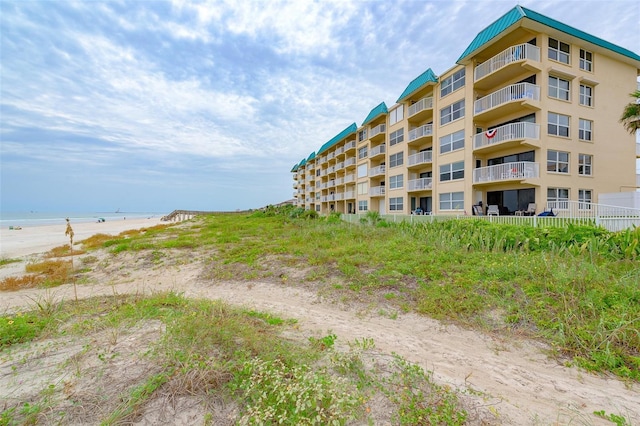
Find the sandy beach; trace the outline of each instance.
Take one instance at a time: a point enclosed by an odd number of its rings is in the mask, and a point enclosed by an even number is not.
[[[32,226],[19,229],[11,229],[3,227],[0,231],[0,258],[9,258],[20,257],[44,252],[56,247],[69,243],[69,238],[65,236],[66,222],[62,221],[59,225]],[[78,242],[98,233],[116,235],[123,231],[150,227],[162,223],[159,217],[150,218],[114,220],[100,223],[94,222],[72,223],[74,234],[74,241]]]

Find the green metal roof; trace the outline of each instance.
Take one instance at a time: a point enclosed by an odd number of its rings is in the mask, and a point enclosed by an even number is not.
[[[378,117],[383,114],[388,114],[387,105],[383,102],[382,102],[370,111],[370,112],[362,124],[362,126],[364,126]]]
[[[404,100],[419,89],[423,87],[426,83],[438,83],[438,78],[430,68],[423,73],[412,81],[409,84],[405,89],[396,102],[398,103]]]
[[[306,159],[302,159],[298,166],[298,167],[302,167],[306,165]]]
[[[346,128],[341,132],[323,145],[317,152],[317,155],[319,155],[328,149],[335,144],[348,136],[348,135],[356,133],[357,129],[356,123],[352,123],[351,125]]]
[[[315,159],[316,155],[316,154],[314,151],[313,153],[309,155],[309,157],[305,160],[308,162],[314,159]]]
[[[480,32],[459,58],[457,63],[461,63],[461,61],[483,47],[487,43],[507,29],[507,28],[525,18],[544,25],[572,36],[609,50],[634,60],[640,61],[640,56],[634,52],[611,43],[553,19],[521,6],[516,6],[504,15]]]
[[[291,170],[291,172],[296,172],[298,169],[298,164],[295,164]]]

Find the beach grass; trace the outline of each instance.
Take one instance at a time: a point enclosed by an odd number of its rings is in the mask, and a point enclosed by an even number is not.
[[[60,422],[87,422],[108,425],[132,423],[154,399],[169,404],[182,396],[194,396],[203,401],[204,418],[215,419],[215,407],[221,403],[234,407],[239,424],[276,424],[283,420],[287,424],[346,424],[349,420],[371,421],[372,400],[389,408],[396,424],[436,423],[443,424],[463,424],[468,414],[453,390],[436,385],[431,374],[397,356],[389,357],[388,367],[382,370],[372,367],[370,356],[380,361],[381,355],[373,352],[375,345],[372,339],[350,342],[342,351],[335,348],[336,335],[307,339],[295,329],[295,320],[230,306],[219,301],[188,299],[179,294],[168,292],[150,296],[120,295],[67,302],[59,309],[48,310],[38,309],[8,317],[0,317],[0,335],[10,337],[3,340],[0,348],[5,350],[49,337],[49,352],[57,339],[85,339],[89,344],[65,363],[74,373],[75,381],[83,380],[97,388],[105,387],[105,373],[96,375],[94,356],[106,368],[115,363],[123,363],[114,348],[119,342],[118,336],[128,336],[155,323],[161,323],[161,336],[139,344],[136,352],[142,354],[142,361],[152,367],[119,388],[103,390],[98,418],[88,418],[83,408],[57,407],[52,401],[64,397],[65,389],[73,389],[72,381],[51,386],[44,380],[39,396],[28,401],[17,400],[3,406],[0,418],[7,424],[35,423],[55,419]],[[109,330],[114,338],[106,340],[95,337]]]
[[[638,229],[612,233],[600,228],[586,226],[555,229],[516,227],[485,222],[449,221],[430,224],[391,224],[374,218],[357,225],[336,221],[299,219],[287,211],[274,214],[226,215],[200,218],[189,226],[166,229],[164,234],[142,235],[103,243],[115,253],[140,250],[197,249],[212,253],[207,266],[209,280],[245,279],[276,279],[285,283],[291,275],[299,278],[300,284],[330,293],[338,300],[353,300],[384,305],[379,311],[394,317],[399,312],[413,312],[492,332],[502,332],[545,340],[559,357],[592,371],[609,372],[635,381],[640,380],[640,332],[640,270],[637,266],[640,250]]]

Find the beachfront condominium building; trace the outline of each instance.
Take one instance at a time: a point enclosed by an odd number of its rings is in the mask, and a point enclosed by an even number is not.
[[[292,168],[296,205],[325,214],[332,212],[357,213],[376,211],[382,214],[409,214],[417,210],[437,214],[486,213],[487,206],[497,206],[499,215],[507,215],[526,210],[531,204],[540,213],[548,204],[561,208],[571,200],[588,210],[600,194],[633,190],[637,187],[635,138],[620,124],[619,117],[636,88],[640,67],[640,55],[518,5],[478,34],[450,69],[438,76],[429,68],[410,83],[392,107],[380,102],[358,127],[354,122]]]

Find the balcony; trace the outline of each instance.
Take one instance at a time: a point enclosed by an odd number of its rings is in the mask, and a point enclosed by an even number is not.
[[[344,182],[344,178],[342,177],[338,178],[337,177],[334,181],[336,186],[337,185],[342,185]]]
[[[327,155],[327,159],[328,161],[334,159],[335,157],[335,152],[332,152]]]
[[[371,168],[369,171],[368,177],[373,177],[383,175],[385,174],[385,166],[383,165],[380,166]]]
[[[512,123],[492,129],[491,131],[484,132],[474,135],[474,150],[484,153],[489,153],[494,151],[526,145],[530,147],[540,148],[540,125],[528,122],[520,122],[518,123]]]
[[[378,156],[383,155],[385,154],[386,144],[382,144],[372,148],[369,152],[369,158],[373,159],[374,158]]]
[[[475,88],[482,90],[497,86],[503,81],[507,81],[513,79],[526,72],[537,72],[541,70],[540,53],[540,48],[527,43],[512,46],[501,52],[490,59],[476,66],[474,73]]]
[[[433,151],[429,150],[410,155],[408,158],[408,166],[409,168],[432,163]]]
[[[369,191],[369,195],[373,197],[382,196],[386,195],[385,194],[385,186],[378,186],[376,187],[371,187]]]
[[[349,168],[351,166],[355,166],[356,162],[356,161],[355,157],[349,157],[351,158],[347,158],[344,162],[344,166],[345,168]]]
[[[408,192],[415,191],[432,190],[432,178],[418,178],[420,179],[409,180],[408,183]]]
[[[350,199],[354,199],[355,197],[355,191],[345,191],[344,194],[344,199],[346,200]]]
[[[425,120],[433,114],[433,97],[429,96],[421,99],[417,102],[410,106],[408,110],[408,119],[412,121],[421,121]]]
[[[345,175],[344,180],[345,185],[347,183],[355,182],[355,174],[347,174],[349,175]]]
[[[353,140],[346,143],[345,143],[344,147],[344,151],[345,153],[356,148],[356,142],[357,141]]]
[[[344,161],[342,162],[340,162],[336,164],[335,168],[336,172],[338,170],[340,170],[344,168],[344,163],[345,165]]]
[[[381,124],[372,128],[369,135],[369,139],[372,141],[380,139],[384,137],[385,133],[385,128],[386,128],[385,124]]]
[[[294,182],[293,185],[293,189],[297,189],[298,187],[298,182]]]
[[[319,186],[319,189],[324,189],[328,188],[328,182],[323,182],[325,183],[321,183]]]
[[[408,136],[408,144],[410,145],[415,144],[419,144],[427,140],[425,139],[433,136],[433,124],[428,124],[416,128],[409,131]]]
[[[640,143],[636,143],[636,157],[639,158],[640,158]]]
[[[525,107],[534,110],[540,109],[538,105],[540,98],[540,86],[529,83],[519,83],[510,85],[496,91],[474,102],[474,117],[481,120],[486,121],[498,118]]]
[[[521,181],[538,178],[540,177],[540,164],[532,162],[511,162],[487,167],[477,168],[473,170],[473,183],[479,185],[500,182]]]

